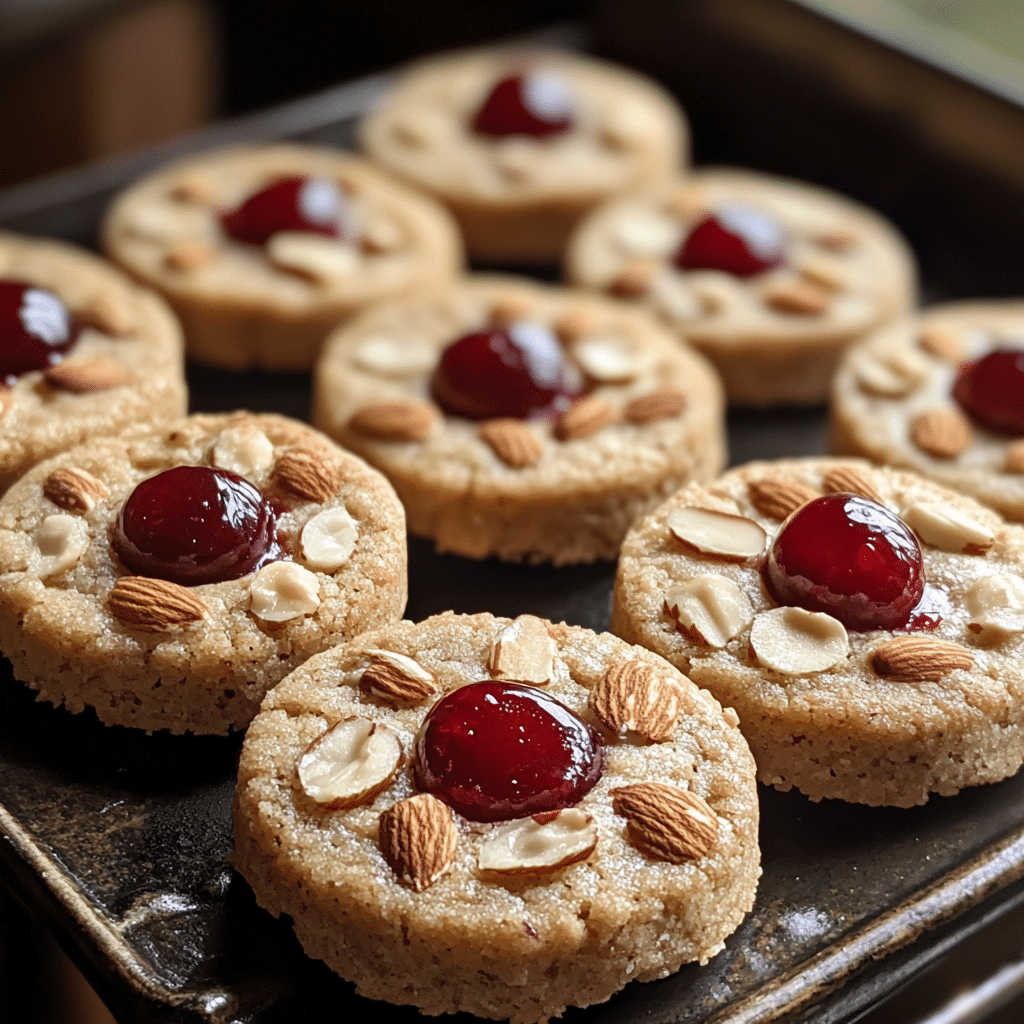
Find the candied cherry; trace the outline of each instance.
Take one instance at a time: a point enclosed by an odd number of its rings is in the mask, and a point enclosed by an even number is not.
[[[57,296],[48,290],[18,281],[2,280],[0,284],[0,379],[5,386],[12,386],[21,375],[34,370],[42,370],[59,363],[77,340],[81,331],[81,325]]]
[[[851,630],[862,631],[907,627],[924,593],[925,583],[921,550],[915,535],[903,521],[879,503],[857,495],[842,493],[816,498],[795,511],[783,524],[763,563],[762,574],[769,593],[778,603],[830,614]]]
[[[237,579],[280,556],[275,510],[256,487],[242,477],[227,470],[198,466],[177,466],[140,482],[122,507],[112,535],[113,548],[125,566],[135,574],[163,579],[188,586]]]
[[[737,204],[723,207],[701,219],[691,230],[676,253],[675,265],[684,270],[719,269],[738,277],[748,277],[762,273],[786,262],[786,236],[780,224],[761,210]]]
[[[347,210],[346,197],[337,182],[322,177],[290,176],[280,179],[246,199],[237,209],[223,214],[221,220],[225,230],[239,241],[262,245],[275,233],[283,231],[309,232],[342,239],[349,233],[345,229]]]
[[[1015,437],[1024,436],[1024,348],[998,347],[980,358],[967,363],[962,367],[954,384],[953,397],[975,422],[997,433]]]
[[[540,325],[521,322],[502,328],[493,328],[463,336],[445,348],[432,379],[432,395],[447,413],[478,420],[505,416],[523,419],[555,419],[582,393],[582,380],[574,365],[567,360],[560,344],[549,329]]]
[[[414,776],[418,789],[438,796],[464,817],[478,822],[517,818],[576,805],[596,785],[603,768],[603,751],[595,731],[564,704],[538,688],[518,683],[486,681],[465,685],[447,694],[429,711],[416,738]]]
[[[575,110],[572,96],[562,79],[548,72],[528,72],[508,77],[498,82],[474,116],[471,126],[479,133],[494,136],[520,134],[543,137],[564,133],[572,128],[575,122]]]

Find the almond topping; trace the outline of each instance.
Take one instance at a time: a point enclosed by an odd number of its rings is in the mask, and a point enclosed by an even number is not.
[[[404,235],[400,226],[393,220],[378,215],[364,226],[359,243],[364,251],[371,254],[382,254],[393,253],[402,248],[405,243]]]
[[[345,508],[339,506],[322,510],[305,523],[300,534],[301,559],[309,570],[327,573],[333,573],[348,562],[354,550],[358,537],[358,530],[355,521]]]
[[[662,387],[645,395],[639,396],[628,403],[623,410],[623,416],[627,421],[640,425],[658,420],[677,417],[685,410],[687,403],[686,395],[674,387]]]
[[[667,591],[664,600],[665,611],[675,620],[678,631],[693,642],[716,648],[722,648],[751,624],[755,615],[750,600],[734,581],[720,575],[709,574],[699,576]]]
[[[436,362],[436,354],[432,346],[422,342],[406,341],[384,337],[370,337],[362,342],[354,354],[353,361],[362,369],[387,377],[405,378],[422,375],[432,369]]]
[[[1012,634],[1024,632],[1024,579],[1016,575],[994,574],[977,579],[965,593],[964,602],[971,617],[967,628],[983,642],[999,642]]]
[[[640,359],[636,352],[626,347],[618,339],[597,336],[578,341],[572,348],[572,356],[585,374],[593,380],[605,383],[618,383],[627,382],[637,377],[641,368]]]
[[[429,888],[451,868],[458,842],[458,834],[449,806],[430,794],[423,793],[401,801],[382,813],[379,820],[379,838],[382,855],[402,883],[419,893]]]
[[[536,464],[540,459],[544,450],[543,441],[522,421],[510,418],[488,420],[479,426],[479,435],[491,448],[500,459],[512,468],[523,468]]]
[[[954,458],[958,456],[970,446],[972,439],[972,428],[967,418],[953,409],[934,409],[918,415],[911,424],[911,437],[915,444],[923,451],[938,458]]]
[[[78,394],[107,390],[129,384],[133,377],[119,364],[104,359],[93,359],[64,363],[48,368],[43,374],[47,383],[54,387]]]
[[[319,580],[313,572],[291,561],[274,561],[259,570],[251,577],[249,610],[257,617],[267,622],[283,622],[313,614],[320,605]]]
[[[825,671],[845,660],[849,652],[849,637],[843,624],[828,614],[795,607],[778,607],[758,614],[754,619],[750,632],[750,646],[759,665],[787,675],[798,675]]]
[[[858,237],[852,230],[837,228],[817,234],[814,239],[815,244],[829,251],[836,252],[845,252],[854,247],[858,241]]]
[[[71,511],[88,511],[110,494],[105,484],[84,470],[74,467],[62,467],[53,471],[43,484],[43,495],[59,507]]]
[[[610,293],[621,298],[630,299],[636,299],[645,296],[649,291],[659,268],[657,261],[643,258],[635,258],[626,262],[621,270],[608,287]]]
[[[545,621],[535,616],[525,614],[519,616],[499,634],[493,645],[488,666],[489,672],[493,678],[542,685],[551,681],[557,647],[548,630]]]
[[[361,690],[394,708],[415,706],[439,692],[435,674],[410,657],[394,652],[378,649],[371,649],[366,652],[370,657],[370,663],[360,678],[359,685]]]
[[[901,513],[901,517],[923,541],[945,552],[979,555],[990,550],[995,541],[995,535],[986,525],[951,505],[935,502],[919,502],[910,506]]]
[[[177,244],[166,254],[166,263],[172,269],[186,272],[197,269],[215,262],[219,257],[218,250],[208,243],[203,241],[194,241]]]
[[[833,260],[825,258],[808,259],[799,270],[801,277],[811,284],[819,286],[827,291],[834,292],[843,290],[847,284],[847,275],[845,269]]]
[[[88,547],[89,537],[87,526],[79,517],[59,513],[45,517],[35,531],[34,538],[38,552],[38,558],[34,566],[35,570],[42,579],[61,573],[73,567]]]
[[[1007,449],[1004,471],[1008,473],[1024,473],[1024,441],[1020,441],[1010,445]]]
[[[83,322],[112,337],[119,338],[130,336],[137,330],[137,324],[129,304],[121,298],[110,293],[102,293],[95,296],[81,309],[77,311],[78,318]]]
[[[823,488],[826,493],[850,493],[867,498],[881,504],[881,499],[866,473],[856,467],[842,466],[828,471],[823,478]]]
[[[928,636],[899,636],[879,647],[872,656],[872,667],[878,675],[900,681],[937,681],[956,669],[968,670],[972,667],[974,660],[972,653],[958,644]]]
[[[707,199],[702,190],[691,186],[685,186],[678,189],[664,202],[664,209],[673,217],[686,220],[694,220],[702,217],[708,213],[708,204]]]
[[[496,299],[490,310],[490,323],[497,328],[508,327],[527,319],[530,311],[530,304],[521,298],[509,297]]]
[[[342,482],[342,470],[325,446],[312,442],[300,442],[282,455],[275,465],[272,475],[275,484],[286,491],[313,502],[322,503],[337,494]]]
[[[856,363],[856,377],[861,387],[871,394],[885,398],[901,398],[908,394],[929,375],[929,367],[924,357],[914,350],[901,349],[884,355],[876,352],[867,354]]]
[[[148,632],[160,632],[188,626],[207,617],[209,613],[209,606],[190,589],[172,582],[148,577],[126,576],[118,579],[108,596],[108,603],[111,613],[123,624]]]
[[[672,509],[666,518],[666,524],[671,532],[686,548],[704,554],[730,561],[743,561],[760,555],[764,550],[767,540],[767,533],[759,524],[745,517],[696,507],[684,506]]]
[[[184,178],[173,186],[170,193],[173,198],[179,201],[195,203],[212,207],[216,204],[216,197],[211,186],[206,181],[195,178]]]
[[[299,273],[319,281],[331,281],[352,276],[359,268],[362,261],[354,246],[330,237],[302,231],[281,231],[271,235],[266,245],[267,258],[275,265],[282,269]]]
[[[764,301],[770,307],[781,313],[808,316],[822,316],[828,311],[831,300],[829,294],[821,288],[802,281],[795,281],[776,284],[765,292]]]
[[[585,308],[573,308],[567,310],[556,318],[553,329],[558,339],[564,343],[569,344],[595,332],[600,326],[599,316],[592,310]]]
[[[388,441],[422,441],[429,435],[439,417],[437,409],[429,403],[410,400],[371,404],[362,407],[350,418],[348,426],[354,433],[377,440]]]
[[[509,876],[550,872],[587,859],[593,853],[597,843],[597,829],[592,817],[574,806],[549,814],[539,814],[500,825],[485,838],[478,852],[479,870]]]
[[[390,784],[402,760],[403,753],[400,739],[392,729],[361,717],[351,717],[339,721],[310,743],[299,760],[297,770],[299,782],[306,795],[329,810],[346,809],[369,803]]]
[[[665,258],[678,247],[680,239],[679,223],[676,218],[661,212],[637,210],[617,220],[613,226],[614,240],[620,251],[629,256]]]
[[[947,328],[939,327],[929,327],[922,330],[918,336],[918,345],[925,351],[937,358],[953,365],[959,364],[965,357],[965,349],[963,341],[957,332]]]
[[[252,423],[244,421],[227,426],[218,436],[211,451],[211,461],[213,465],[233,472],[250,480],[254,480],[268,470],[273,463],[274,457],[274,448],[268,437]]]
[[[814,488],[793,480],[769,477],[748,482],[748,494],[753,505],[762,514],[781,521],[797,509],[820,495]]]
[[[598,432],[617,418],[615,407],[607,400],[595,395],[580,398],[555,422],[554,431],[556,438],[563,441],[585,438]]]
[[[679,713],[680,705],[680,691],[678,685],[645,662],[629,661],[610,668],[590,693],[590,707],[601,724],[616,737],[624,739],[628,732],[636,733],[648,743],[659,743],[670,739]]]
[[[678,864],[702,858],[709,852],[718,837],[719,827],[713,811],[701,797],[679,787],[656,782],[648,782],[612,789],[613,810],[626,818],[630,837],[639,849],[652,858]]]

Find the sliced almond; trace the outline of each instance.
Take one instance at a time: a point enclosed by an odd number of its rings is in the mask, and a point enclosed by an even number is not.
[[[496,327],[509,327],[528,318],[532,307],[529,302],[523,299],[515,297],[502,297],[495,300],[490,309],[489,322]]]
[[[826,613],[814,612],[795,607],[778,607],[756,615],[750,630],[750,646],[759,664],[769,669],[789,675],[800,675],[828,670],[846,659],[849,653],[849,639],[846,629],[841,622]]]
[[[675,786],[657,782],[644,782],[611,790],[614,811],[626,818],[630,838],[639,849],[650,857],[676,864],[682,864],[703,858],[715,844],[719,830],[717,818],[706,802],[699,796]]]
[[[252,423],[243,421],[228,426],[218,435],[211,450],[211,461],[214,466],[231,471],[250,480],[255,480],[263,475],[274,462],[274,448],[266,434]]]
[[[759,524],[748,518],[712,510],[687,506],[672,508],[666,519],[666,524],[674,537],[688,549],[728,561],[744,561],[759,556],[763,551],[767,542],[767,533]]]
[[[313,502],[322,503],[338,494],[343,478],[342,469],[326,447],[315,442],[300,442],[283,454],[274,467],[272,477],[275,485],[297,496]]]
[[[628,299],[636,299],[641,298],[649,292],[655,277],[661,269],[658,261],[645,258],[635,258],[627,261],[608,286],[608,291],[618,297]]]
[[[433,347],[425,343],[413,341],[405,341],[384,337],[370,337],[360,343],[353,356],[353,360],[360,368],[386,377],[403,378],[418,376],[433,369],[437,358]]]
[[[75,313],[82,322],[94,327],[101,332],[112,337],[119,338],[130,336],[136,332],[138,325],[134,314],[128,302],[119,295],[109,292],[104,292],[96,295]]]
[[[99,502],[109,496],[109,491],[106,485],[86,471],[78,468],[69,466],[56,469],[47,478],[43,485],[43,495],[52,502],[67,511],[89,511]]]
[[[634,733],[649,743],[660,743],[670,739],[678,717],[681,697],[679,687],[675,682],[646,662],[634,660],[612,666],[592,689],[589,698],[590,706],[596,718],[614,736],[623,739],[630,733]]]
[[[423,793],[401,801],[382,813],[379,820],[379,839],[382,855],[402,883],[419,893],[429,888],[451,868],[458,842],[458,833],[449,806],[430,794]]]
[[[933,326],[922,329],[917,339],[919,345],[924,351],[937,358],[953,365],[959,364],[966,357],[966,351],[963,339],[958,332],[948,328]]]
[[[916,502],[901,512],[901,517],[922,540],[940,550],[952,553],[983,554],[992,548],[996,537],[988,526],[966,513],[950,505],[937,502]]]
[[[132,380],[131,374],[120,364],[105,359],[90,359],[62,363],[45,370],[43,376],[50,386],[78,394],[82,394],[108,390],[129,384]]]
[[[320,605],[319,580],[313,572],[291,561],[275,561],[257,571],[251,578],[249,610],[257,617],[267,622],[283,622],[313,614]]]
[[[748,494],[753,505],[762,514],[781,521],[808,502],[820,496],[819,492],[813,488],[797,481],[778,477],[768,477],[747,482]]]
[[[438,410],[432,404],[410,400],[366,405],[357,410],[349,421],[348,427],[357,434],[377,440],[388,441],[422,441],[428,436],[439,418]]]
[[[361,690],[395,708],[416,706],[440,691],[435,674],[412,658],[402,654],[379,649],[371,649],[366,652],[370,657],[370,663],[360,678],[359,685]]]
[[[572,357],[587,376],[596,381],[603,383],[625,383],[637,377],[641,368],[641,361],[639,355],[616,338],[596,336],[580,340],[572,348]]]
[[[554,433],[556,438],[563,441],[582,439],[593,435],[617,419],[616,409],[608,400],[595,395],[580,398],[555,422]]]
[[[665,386],[631,400],[623,410],[623,418],[628,421],[640,425],[664,419],[680,416],[687,406],[687,396],[677,388]]]
[[[928,376],[929,368],[923,356],[913,350],[902,349],[888,354],[873,353],[856,362],[856,377],[863,390],[879,397],[893,399],[904,397],[917,387]]]
[[[764,302],[771,308],[781,313],[805,316],[822,316],[827,312],[831,304],[831,298],[828,292],[817,286],[804,281],[781,282],[768,288],[764,294]]]
[[[525,614],[519,616],[499,634],[493,645],[487,669],[493,678],[542,685],[551,681],[557,647],[550,635],[544,620],[532,615]]]
[[[1008,473],[1024,473],[1024,441],[1018,441],[1008,446],[1006,453],[1006,457],[1004,467],[1004,471]]]
[[[187,202],[212,207],[216,206],[216,196],[212,187],[206,180],[191,177],[180,179],[170,190],[171,197],[181,202]]]
[[[327,236],[301,231],[284,231],[273,234],[265,246],[268,259],[279,268],[299,273],[319,281],[332,281],[350,277],[358,271],[362,263],[359,251],[352,245]]]
[[[341,720],[310,743],[300,758],[297,767],[298,779],[304,793],[327,810],[346,809],[369,803],[390,784],[403,758],[402,742],[392,729],[364,718],[355,716]]]
[[[994,574],[979,578],[968,589],[964,597],[964,603],[970,617],[967,628],[983,642],[999,642],[1013,634],[1024,632],[1024,579],[1016,575],[1004,574]]]
[[[302,560],[307,568],[316,572],[333,573],[349,562],[358,538],[358,529],[355,521],[345,508],[338,506],[322,510],[305,523],[300,534],[300,545]]]
[[[45,517],[32,535],[39,554],[33,566],[40,578],[44,579],[62,573],[76,565],[89,544],[89,535],[86,523],[80,517],[59,513]]]
[[[502,461],[513,468],[523,468],[536,464],[543,454],[544,444],[540,437],[523,422],[512,418],[503,418],[486,421],[479,426],[479,435]]]
[[[878,675],[900,681],[938,681],[954,670],[968,670],[973,666],[974,658],[971,652],[958,644],[933,637],[932,636],[899,636],[879,647],[872,656],[872,667]]]
[[[958,456],[970,446],[973,432],[969,420],[954,409],[935,409],[920,414],[912,421],[910,431],[911,439],[922,451],[935,457],[952,459]]]
[[[601,317],[591,309],[585,307],[569,308],[557,317],[553,325],[553,329],[558,339],[565,344],[570,344],[592,334],[601,327]]]
[[[735,582],[721,575],[705,574],[669,589],[665,594],[664,605],[666,612],[675,620],[678,631],[695,643],[722,649],[734,638],[749,627],[754,617],[753,607],[748,597]]]
[[[848,284],[848,275],[846,269],[834,260],[825,258],[812,258],[807,259],[799,269],[800,276],[809,283],[824,289],[829,292],[838,292],[844,290]]]
[[[220,257],[219,250],[209,243],[204,241],[190,241],[176,244],[166,253],[165,262],[169,268],[184,272],[192,271],[216,262]]]
[[[478,852],[478,865],[481,871],[511,876],[551,872],[585,860],[593,853],[597,843],[597,828],[592,817],[579,808],[566,808],[561,810],[520,819],[499,826],[483,839]]]
[[[118,579],[108,596],[108,606],[114,617],[124,624],[146,632],[161,632],[189,626],[209,616],[209,609],[205,602],[190,589],[172,582],[140,576],[126,576]]]
[[[667,256],[680,244],[680,230],[677,218],[654,210],[646,211],[638,210],[628,215],[620,217],[613,225],[613,239],[618,249],[627,256],[663,258]]]
[[[847,252],[858,244],[859,238],[855,232],[849,229],[837,228],[817,233],[812,241],[820,247],[832,252]]]
[[[881,499],[866,473],[858,468],[850,466],[843,466],[828,470],[823,479],[823,490],[827,493],[851,493],[882,504]]]

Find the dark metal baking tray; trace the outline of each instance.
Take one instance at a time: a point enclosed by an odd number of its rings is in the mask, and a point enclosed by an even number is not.
[[[0,664],[0,882],[54,933],[122,1023],[254,1024],[366,1014],[395,1023],[419,1019],[415,1010],[364,1001],[322,965],[304,958],[287,923],[262,913],[231,866],[230,804],[240,738],[147,736],[39,703]],[[848,1024],[1004,912],[1024,904],[1024,775],[910,810],[870,809],[762,789],[763,876],[755,909],[710,966],[688,966],[663,982],[630,985],[604,1005],[566,1012],[567,1021],[668,1024],[771,1024],[791,1021]],[[599,5],[594,20],[563,35],[651,71],[676,88],[695,121],[698,158],[780,170],[839,187],[887,210],[907,232],[921,259],[926,292],[931,298],[1008,293],[1018,271],[1007,272],[1012,226],[1024,223],[1024,200],[1013,182],[952,153],[937,159],[933,140],[900,129],[835,86],[833,67],[822,78],[752,41],[763,28],[746,17],[819,18],[802,5],[779,0],[673,3],[633,0]],[[0,193],[0,226],[93,244],[101,209],[116,188],[173,155],[232,141],[289,136],[348,146],[355,118],[384,82],[373,77],[134,156]],[[531,612],[600,629],[608,622],[613,564],[556,569],[437,556],[426,542],[412,540],[408,617],[418,619],[439,610]],[[229,374],[193,367],[188,371],[194,409],[274,409],[305,417],[309,383],[304,375]],[[729,424],[732,461],[823,451],[824,409],[731,414]],[[888,41],[881,45],[824,18],[814,28],[836,46],[875,47],[877,61],[911,61]],[[855,150],[848,133],[858,124],[873,140],[888,139],[889,174],[878,171],[878,154]],[[773,128],[736,111],[752,93],[776,103]],[[970,101],[1006,103],[973,85],[946,78],[943,87]],[[778,134],[790,136],[792,149],[778,147]],[[674,45],[682,67],[667,60]]]

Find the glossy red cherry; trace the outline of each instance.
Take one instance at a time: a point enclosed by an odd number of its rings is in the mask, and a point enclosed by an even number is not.
[[[986,355],[963,366],[954,384],[953,393],[955,399],[975,422],[997,433],[1015,437],[1024,436],[1024,348],[1001,347],[993,350]]]
[[[793,513],[782,526],[761,568],[768,591],[778,603],[831,614],[851,630],[895,629],[906,626],[923,595],[925,583],[920,545],[910,528],[893,513],[873,500],[851,494],[834,494],[812,500]]]
[[[155,475],[139,484],[122,507],[112,535],[113,550],[131,572],[189,586],[237,579],[280,556],[274,509],[257,488],[242,477],[226,470],[197,466],[180,466]]]
[[[263,245],[275,233],[283,231],[310,232],[332,237],[344,237],[347,233],[343,226],[347,211],[346,199],[339,185],[330,179],[315,177],[291,176],[280,179],[247,199],[235,210],[222,215],[221,220],[227,233],[240,241]]]
[[[472,126],[479,133],[495,136],[521,134],[544,137],[562,133],[572,128],[575,122],[575,107],[572,96],[562,79],[548,72],[533,72],[511,76],[498,82],[473,118]]]
[[[54,293],[30,284],[3,279],[0,283],[0,380],[7,386],[12,386],[21,375],[34,370],[42,370],[59,363],[78,338],[82,327],[64,304]]]
[[[758,209],[740,205],[729,205],[706,216],[693,227],[675,256],[675,263],[680,269],[689,270],[711,269],[724,271],[739,277],[747,277],[762,273],[782,264],[786,257],[786,236],[781,226],[772,218]]]
[[[418,789],[438,796],[466,818],[477,821],[496,821],[574,806],[591,790],[600,777],[603,766],[602,748],[594,730],[562,703],[538,688],[518,683],[486,681],[469,684],[447,694],[430,710],[416,738],[414,776]]]
[[[555,419],[582,393],[582,381],[579,372],[566,358],[558,341],[548,328],[535,324],[518,323],[506,328],[493,328],[461,337],[445,348],[432,379],[433,396],[447,413],[477,420],[504,417],[527,419]]]

